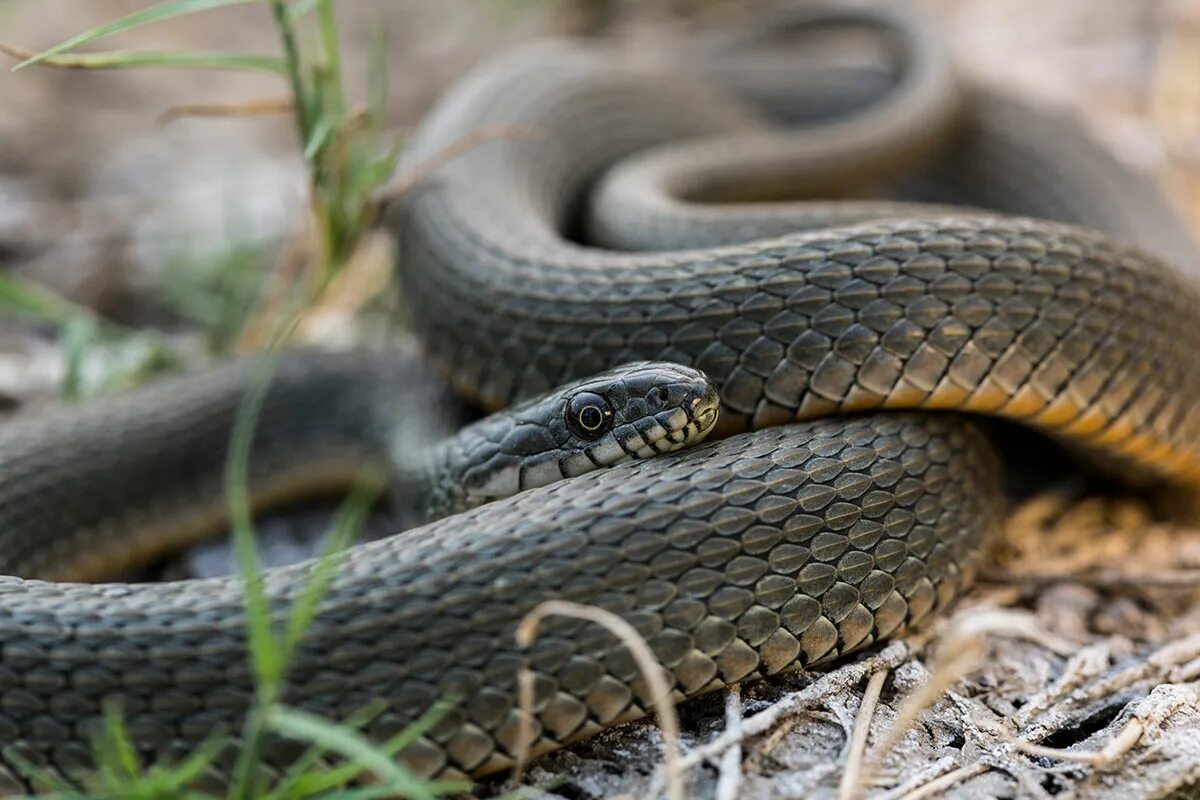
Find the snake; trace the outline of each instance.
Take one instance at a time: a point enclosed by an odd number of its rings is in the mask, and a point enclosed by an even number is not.
[[[826,663],[935,619],[970,583],[982,543],[1001,526],[1006,501],[996,441],[1012,424],[1036,431],[1086,464],[1132,484],[1193,488],[1200,479],[1200,384],[1195,243],[1152,180],[1122,165],[1072,117],[1021,102],[957,75],[941,38],[923,21],[894,9],[811,5],[787,13],[775,24],[655,49],[579,40],[540,41],[482,63],[438,101],[408,146],[401,169],[439,166],[389,208],[382,222],[398,241],[397,274],[420,352],[295,352],[282,357],[265,394],[247,476],[255,507],[346,486],[365,464],[378,464],[409,485],[427,523],[345,552],[288,674],[286,702],[337,720],[382,700],[363,733],[381,741],[405,731],[441,698],[455,701],[399,755],[417,776],[478,776],[511,768],[522,749],[536,756],[646,714],[659,703],[627,647],[607,629],[578,619],[548,618],[529,648],[514,639],[517,623],[547,599],[569,600],[617,613],[646,640],[679,701],[749,680]],[[141,757],[181,758],[215,729],[235,734],[255,700],[241,585],[233,577],[148,584],[98,582],[132,561],[160,554],[227,524],[221,477],[229,434],[255,368],[237,360],[76,407],[31,410],[0,425],[0,572],[0,770],[20,787],[16,758],[71,776],[93,764],[89,737],[116,701]],[[494,414],[445,436],[414,400],[430,379]],[[262,573],[271,613],[282,619],[318,567],[311,561]],[[296,742],[269,741],[263,760],[294,758]],[[835,55],[869,44],[869,59],[821,57],[830,41]],[[531,674],[529,711],[517,702],[520,672]]]

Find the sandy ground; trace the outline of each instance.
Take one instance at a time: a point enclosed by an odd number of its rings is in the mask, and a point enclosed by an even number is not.
[[[739,697],[712,695],[681,708],[691,797],[795,798],[853,796],[841,783],[848,764],[858,763],[856,784],[871,797],[1162,797],[1200,778],[1200,532],[1154,522],[1136,500],[1079,499],[1068,492],[1043,496],[1017,511],[976,592],[923,640],[876,649],[854,663],[827,672],[786,676],[745,688]],[[172,256],[220,248],[231,235],[270,243],[283,237],[303,209],[303,176],[289,124],[284,119],[155,121],[161,112],[177,104],[227,102],[280,95],[278,82],[263,76],[152,71],[111,75],[44,71],[0,75],[0,268],[31,276],[119,318],[138,319],[139,299]],[[1200,1],[1098,0],[1074,3],[1029,0],[924,0],[968,74],[1031,100],[1074,109],[1121,158],[1156,175],[1200,231]],[[526,0],[361,0],[343,5],[346,49],[360,55],[370,27],[384,25],[391,47],[393,124],[409,130],[436,96],[470,65],[517,42],[554,33],[601,30],[651,39],[661,29],[703,26],[762,3]],[[542,761],[527,776],[553,798],[644,797],[662,779],[659,730],[648,723],[627,726]],[[265,9],[243,6],[122,36],[112,44],[128,48],[264,50],[275,44]],[[122,0],[8,0],[0,5],[0,41],[36,48],[146,4]],[[61,368],[46,332],[0,319],[0,394],[20,399],[53,389]],[[855,756],[854,733],[864,731],[866,756]],[[348,69],[359,75],[364,59],[356,54]]]

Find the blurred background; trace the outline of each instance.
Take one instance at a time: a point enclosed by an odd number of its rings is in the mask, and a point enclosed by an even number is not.
[[[291,119],[285,113],[233,119],[159,119],[169,108],[194,104],[232,104],[284,95],[284,83],[272,75],[157,69],[98,72],[32,69],[0,76],[0,271],[35,279],[119,321],[136,322],[156,316],[142,294],[165,280],[195,282],[207,262],[255,258],[275,247],[303,215],[306,184]],[[1200,0],[1090,0],[1086,3],[1048,3],[1037,0],[922,0],[918,4],[944,29],[964,70],[981,80],[1034,100],[1075,109],[1121,158],[1156,174],[1194,224],[1200,229],[1200,6]],[[412,129],[433,100],[471,65],[524,39],[562,33],[645,38],[650,43],[664,31],[712,28],[780,4],[738,0],[358,0],[339,5],[348,80],[361,93],[369,35],[383,27],[388,45],[389,124],[401,133]],[[101,49],[275,51],[277,40],[266,5],[247,4],[171,21],[112,38]],[[150,4],[139,0],[0,0],[0,42],[36,50]],[[21,395],[13,369],[26,372],[31,344],[8,325],[0,331],[0,394]],[[51,359],[36,370],[48,382],[56,369]]]

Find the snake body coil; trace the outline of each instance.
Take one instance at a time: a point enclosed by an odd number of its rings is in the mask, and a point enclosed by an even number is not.
[[[847,109],[815,80],[783,84],[774,70],[689,75],[582,45],[544,44],[501,59],[469,77],[434,110],[408,156],[415,163],[481,128],[502,123],[530,132],[519,140],[488,142],[443,168],[395,211],[405,293],[428,357],[461,393],[496,408],[630,361],[654,360],[701,368],[720,390],[722,439],[677,455],[626,463],[521,494],[352,551],[339,571],[292,674],[290,701],[338,718],[382,697],[389,706],[367,729],[374,737],[395,734],[446,693],[464,699],[404,756],[421,775],[487,772],[511,766],[519,729],[515,676],[523,666],[534,671],[536,754],[645,713],[650,698],[628,653],[603,630],[556,619],[528,652],[513,642],[515,624],[542,599],[564,598],[615,610],[635,625],[673,676],[678,697],[826,660],[902,631],[949,603],[968,578],[975,549],[1001,515],[1000,467],[984,434],[962,412],[1000,416],[1035,427],[1128,474],[1194,484],[1200,473],[1197,289],[1138,245],[1190,267],[1196,255],[1187,234],[1149,184],[1119,167],[1075,125],[950,81],[935,42],[890,14],[816,11],[796,20],[799,27],[865,26],[897,46],[899,66]],[[219,725],[234,730],[252,699],[239,586],[228,579],[147,586],[54,584],[12,578],[0,583],[0,739],[25,758],[66,770],[91,763],[85,736],[107,697],[119,697],[139,748],[177,756]],[[243,380],[234,376],[191,404],[163,411],[163,426],[187,429],[213,462],[153,470],[173,445],[155,421],[164,398],[135,400],[78,424],[97,450],[125,445],[99,503],[153,505],[149,493],[195,510],[201,502],[161,488],[216,471],[224,443],[215,439]],[[273,390],[257,471],[260,488],[341,419],[337,442],[353,442],[388,403],[388,392],[356,390],[381,363],[299,366]],[[15,443],[0,433],[0,485],[47,498],[17,518],[0,503],[5,569],[46,576],[80,538],[31,539],[24,531],[98,493],[78,476],[80,455],[37,434]],[[899,203],[775,202],[800,194],[863,194],[878,175],[915,197],[973,205],[970,209]],[[298,593],[310,565],[269,571],[265,586],[280,608]],[[41,452],[40,470],[17,473],[3,448]],[[763,110],[817,121],[782,132],[762,121]],[[755,108],[718,84],[750,80]],[[583,229],[619,253],[571,240]],[[1051,222],[979,211],[978,206],[1058,220]],[[903,180],[896,163],[920,173]]]

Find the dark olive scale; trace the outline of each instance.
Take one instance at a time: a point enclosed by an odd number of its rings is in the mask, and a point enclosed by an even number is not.
[[[406,154],[410,168],[482,129],[515,125],[536,135],[484,143],[444,165],[395,207],[389,224],[401,239],[400,272],[426,357],[470,398],[513,414],[463,433],[420,468],[456,478],[420,501],[438,514],[580,470],[593,470],[349,551],[290,673],[287,703],[336,718],[384,701],[365,733],[381,741],[405,729],[442,696],[462,700],[401,755],[419,776],[480,774],[510,767],[518,748],[517,674],[533,670],[535,755],[646,713],[651,700],[627,651],[596,626],[554,620],[529,651],[515,645],[515,625],[540,602],[560,597],[613,610],[636,626],[673,679],[677,699],[828,660],[905,631],[946,606],[968,581],[980,541],[1001,521],[1000,469],[989,443],[965,412],[1001,415],[1060,438],[1119,476],[1164,478],[1195,486],[1200,470],[1198,291],[1192,281],[1127,242],[1190,267],[1200,261],[1185,229],[1149,181],[1127,171],[1074,123],[954,81],[943,50],[921,27],[890,12],[802,7],[783,27],[852,25],[896,41],[897,69],[870,79],[834,66],[809,73],[755,57],[753,35],[675,70],[584,44],[547,42],[481,66],[432,112]],[[120,700],[140,757],[182,757],[218,727],[236,732],[253,700],[240,585],[235,579],[140,586],[59,584],[8,578],[0,581],[0,750],[66,773],[90,763],[89,737],[109,700]],[[136,520],[192,520],[220,501],[227,432],[249,373],[222,369],[115,400],[0,428],[0,555],[7,570],[42,577],[100,547],[146,547],[128,535]],[[269,397],[251,476],[252,495],[289,470],[315,482],[317,460],[361,447],[406,401],[405,382],[378,392],[380,362],[345,356],[322,361],[288,360]],[[601,396],[613,409],[611,428],[592,441],[577,436],[594,415],[562,395],[552,412],[520,401],[624,363],[671,361],[706,371],[720,393],[722,434],[753,429],[679,454],[593,467],[665,447],[664,428],[695,386],[683,379],[659,387],[632,382],[572,388]],[[764,203],[803,194],[847,196],[916,166],[909,194],[1058,221],[890,202]],[[314,566],[268,571],[263,585],[281,620]],[[298,748],[274,741],[264,759],[287,762]],[[804,124],[785,134],[763,121],[764,112]],[[0,775],[24,792],[17,770],[0,755]],[[405,462],[405,449],[384,445],[387,461]],[[590,247],[567,240],[565,230],[585,230]],[[712,424],[706,412],[684,425]]]

